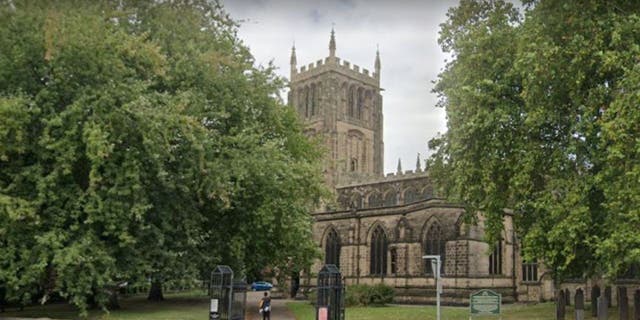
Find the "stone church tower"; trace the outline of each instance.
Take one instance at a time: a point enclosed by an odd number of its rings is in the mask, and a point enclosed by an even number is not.
[[[374,73],[336,57],[336,47],[335,34],[332,29],[329,45],[329,56],[298,69],[295,48],[292,48],[291,59],[290,91],[288,98],[289,104],[295,108],[307,126],[307,135],[320,136],[327,151],[324,163],[324,171],[327,184],[332,188],[363,177],[383,175],[383,127],[382,100],[380,84],[380,54],[376,52]]]

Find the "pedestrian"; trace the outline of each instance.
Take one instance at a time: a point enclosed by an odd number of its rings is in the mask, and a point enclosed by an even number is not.
[[[268,295],[268,292],[264,292],[264,296],[260,301],[259,306],[260,310],[259,308],[260,314],[261,312],[263,316],[263,320],[270,320],[270,318],[271,306],[270,308],[271,299]]]

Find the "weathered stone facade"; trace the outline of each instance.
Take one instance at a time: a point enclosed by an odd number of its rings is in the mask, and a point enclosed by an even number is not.
[[[463,206],[446,202],[435,194],[428,173],[420,168],[420,159],[414,171],[402,171],[399,166],[397,173],[383,175],[383,127],[382,100],[380,85],[380,56],[376,54],[373,74],[335,56],[336,44],[332,30],[329,57],[298,69],[294,47],[291,58],[291,77],[289,101],[307,125],[308,134],[320,137],[328,152],[323,165],[327,183],[335,192],[337,205],[328,205],[314,213],[313,237],[325,255],[302,279],[302,286],[314,286],[315,275],[323,263],[335,263],[339,266],[347,284],[370,284],[383,282],[396,288],[398,302],[411,303],[432,302],[436,298],[431,266],[421,257],[426,254],[440,254],[443,261],[444,300],[450,304],[462,304],[467,302],[470,293],[483,288],[491,288],[501,293],[504,301],[537,301],[553,299],[553,284],[543,269],[535,264],[524,264],[520,257],[510,213],[505,213],[502,241],[491,247],[485,242],[482,217],[479,213],[477,226],[466,225],[462,220]]]

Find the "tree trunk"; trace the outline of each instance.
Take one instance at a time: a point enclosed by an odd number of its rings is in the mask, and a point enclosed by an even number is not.
[[[154,279],[152,282],[147,299],[151,301],[160,301],[164,300],[162,290],[162,281],[158,279]]]
[[[120,309],[120,307],[118,297],[118,290],[112,290],[110,296],[109,295],[108,308],[110,310],[115,310]]]

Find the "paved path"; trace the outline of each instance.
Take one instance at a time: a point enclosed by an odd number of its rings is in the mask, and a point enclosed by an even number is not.
[[[271,305],[272,307],[271,316],[271,320],[296,320],[293,314],[288,309],[286,306],[287,301],[288,302],[292,300],[280,299],[272,299]],[[258,305],[260,300],[263,296],[263,292],[249,292],[247,295],[246,320],[262,320],[262,315],[258,311]]]

